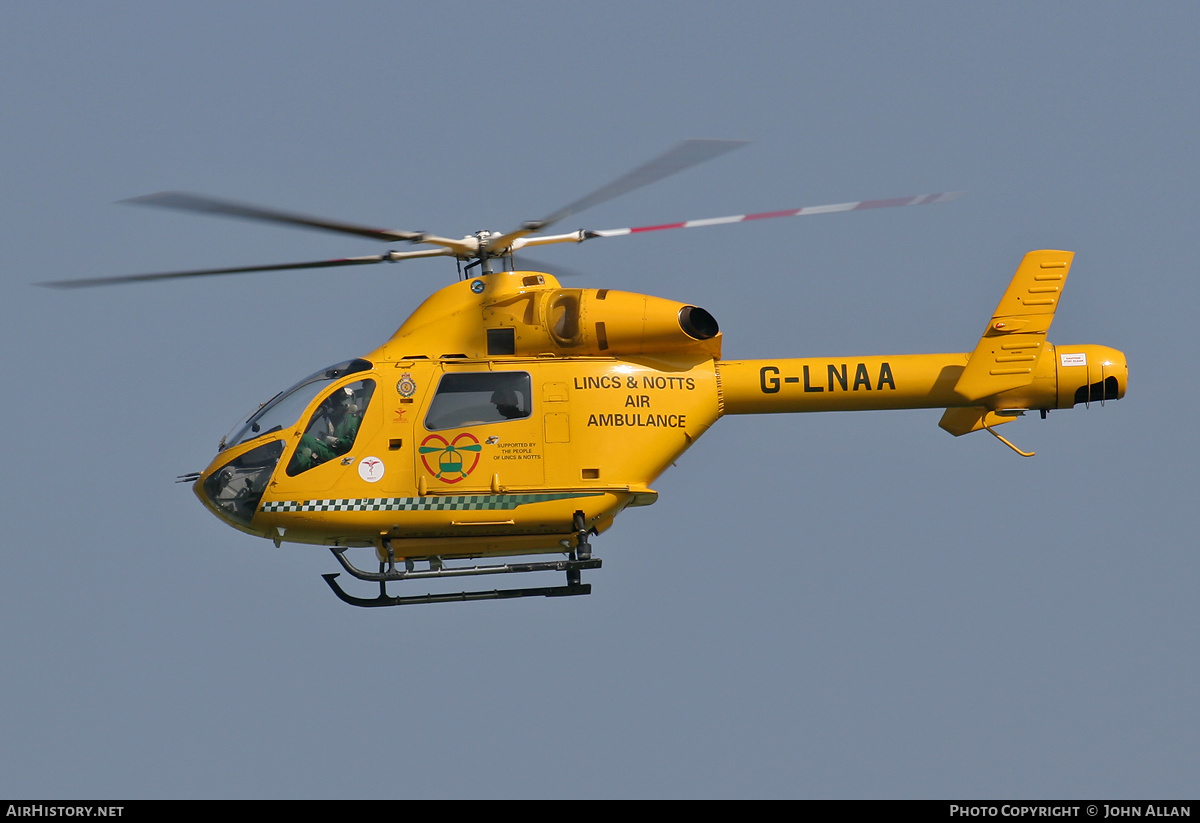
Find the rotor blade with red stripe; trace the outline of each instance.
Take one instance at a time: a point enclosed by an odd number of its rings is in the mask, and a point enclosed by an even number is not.
[[[575,214],[717,157],[748,144],[742,140],[689,139],[599,189],[536,221],[531,221],[503,235],[492,237],[487,240],[486,251],[497,252],[514,246],[517,241]]]
[[[583,239],[598,237],[614,237],[660,230],[692,228],[728,224],[757,220],[811,215],[879,208],[932,204],[953,200],[961,196],[964,192],[949,192],[916,196],[804,207],[796,209],[702,219],[664,224],[605,230],[590,230],[583,232]]]

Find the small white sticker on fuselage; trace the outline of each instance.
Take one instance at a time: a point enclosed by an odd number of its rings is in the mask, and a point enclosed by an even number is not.
[[[1060,362],[1062,367],[1079,366],[1087,366],[1087,358],[1085,353],[1062,353],[1060,356]]]
[[[358,472],[360,476],[364,481],[372,483],[379,481],[384,475],[385,468],[382,460],[376,457],[364,457],[359,463],[358,468]]]

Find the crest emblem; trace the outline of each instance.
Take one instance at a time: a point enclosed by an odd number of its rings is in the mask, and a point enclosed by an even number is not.
[[[399,395],[405,398],[410,398],[416,393],[417,385],[410,373],[406,372],[401,375],[396,387]]]

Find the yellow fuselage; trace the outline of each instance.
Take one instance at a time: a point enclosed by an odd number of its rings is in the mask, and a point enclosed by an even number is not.
[[[195,484],[196,494],[215,514],[241,530],[282,542],[381,548],[386,538],[398,557],[468,557],[564,551],[574,533],[573,515],[581,511],[588,527],[603,532],[622,508],[653,503],[651,483],[723,414],[918,408],[975,408],[988,412],[1071,407],[1083,386],[1116,386],[1112,400],[1125,394],[1126,370],[1122,353],[1099,346],[1045,347],[1018,364],[1032,375],[1024,385],[982,399],[964,397],[954,389],[972,353],[721,361],[721,337],[709,313],[685,304],[618,291],[561,288],[551,275],[506,271],[454,284],[432,295],[384,345],[356,363],[353,372],[327,379],[291,424],[258,434],[255,428],[221,451]],[[323,461],[310,455],[317,418],[342,396],[356,414],[357,431],[335,443]]]

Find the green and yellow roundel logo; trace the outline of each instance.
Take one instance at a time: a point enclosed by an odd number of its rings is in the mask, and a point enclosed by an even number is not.
[[[479,463],[482,447],[476,437],[467,431],[457,435],[450,441],[438,434],[430,434],[421,443],[418,450],[425,469],[437,479],[447,483],[457,483],[469,476]]]

